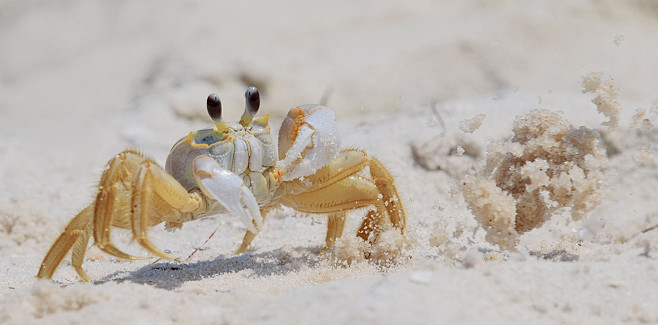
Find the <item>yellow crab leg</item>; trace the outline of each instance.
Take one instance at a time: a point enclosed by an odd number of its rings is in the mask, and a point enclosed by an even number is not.
[[[378,208],[384,204],[378,204],[378,199],[379,192],[374,184],[365,178],[357,177],[346,178],[311,192],[305,192],[298,194],[290,194],[283,197],[281,203],[301,212],[334,214],[349,210],[368,207],[374,205]],[[327,237],[330,239],[329,242],[331,245],[337,236],[337,229],[328,229]],[[386,213],[384,209],[380,213]]]
[[[102,250],[107,253],[121,258],[134,260],[143,259],[148,259],[151,257],[136,257],[123,252],[117,248],[111,243],[110,236],[110,230],[112,226],[123,228],[130,228],[130,208],[132,193],[132,183],[134,176],[134,172],[143,161],[149,161],[149,159],[138,153],[133,151],[125,151],[115,156],[108,164],[108,167],[103,174],[99,186],[99,192],[96,199],[94,212],[93,233],[96,245]]]
[[[368,212],[361,225],[356,235],[365,241],[374,242],[382,230],[381,224],[383,219],[383,215],[382,213],[384,210],[383,206],[378,205],[376,210],[372,210]]]
[[[146,161],[140,165],[136,173],[134,184],[132,203],[133,208],[131,221],[134,238],[145,248],[152,253],[165,259],[175,259],[176,257],[163,252],[153,245],[147,235],[147,229],[161,222],[167,217],[179,218],[184,213],[198,211],[206,206],[198,193],[189,193],[170,175],[165,172],[161,167],[154,163]],[[184,220],[167,220],[179,222]]]
[[[67,225],[62,233],[53,244],[44,258],[36,278],[44,278],[48,279],[52,278],[54,272],[63,259],[74,244],[74,267],[77,263],[80,252],[80,247],[82,247],[82,256],[84,254],[89,236],[89,229],[88,225],[93,213],[93,205],[90,205],[73,218]],[[85,273],[81,268],[75,267],[84,281],[89,281]]]
[[[325,241],[326,243],[325,249],[332,247],[335,243],[336,239],[341,237],[342,235],[346,219],[345,218],[345,212],[340,212],[338,213],[333,213],[328,215],[328,228]]]
[[[88,222],[92,219],[92,215],[93,209],[89,207],[81,212],[86,214],[87,223],[82,233],[78,239],[74,244],[72,250],[72,265],[76,271],[83,281],[87,282],[90,280],[88,276],[82,267],[90,236],[92,232],[93,226],[91,222]]]
[[[339,216],[333,215],[345,211],[374,205],[376,210],[368,213],[361,226],[357,235],[365,240],[375,240],[380,231],[384,216],[388,215],[391,224],[403,233],[406,223],[406,216],[392,177],[379,161],[360,150],[354,149],[341,150],[335,159],[328,165],[318,170],[315,174],[308,177],[308,181],[301,182],[295,181],[286,184],[290,193],[299,193],[285,195],[282,199],[281,203],[299,211],[313,213],[327,213],[331,215],[328,229],[326,242],[328,247],[334,243],[336,238],[340,237],[340,230],[344,223]],[[370,177],[358,174],[367,167],[370,171]]]
[[[249,246],[257,234],[248,230],[245,234],[242,243],[235,253],[236,255],[239,254],[243,253]],[[264,224],[267,214],[270,210],[269,208],[261,208],[260,211]]]
[[[400,196],[394,183],[394,178],[386,168],[375,158],[371,156],[368,156],[368,166],[375,184],[382,195],[382,201],[389,215],[391,221],[394,227],[399,228],[404,231],[406,224],[406,214],[400,200]]]

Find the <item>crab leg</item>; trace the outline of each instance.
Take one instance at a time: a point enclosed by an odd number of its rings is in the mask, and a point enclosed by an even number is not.
[[[404,230],[406,223],[406,217],[404,209],[399,200],[400,196],[395,185],[394,178],[381,162],[375,158],[358,149],[347,149],[341,151],[337,158],[329,165],[314,175],[314,185],[308,190],[311,191],[326,186],[344,178],[350,176],[367,167],[370,171],[371,179],[381,196],[378,201],[382,206],[381,209],[388,213],[390,220],[394,227]]]
[[[380,198],[379,192],[373,182],[365,178],[359,177],[347,177],[311,192],[306,192],[285,196],[281,201],[284,205],[288,206],[298,211],[310,213],[326,213],[330,215],[343,212],[344,211],[375,206],[377,219],[367,222],[370,226],[366,227],[362,225],[362,233],[359,237],[369,240],[374,240],[380,231],[381,217],[387,214],[383,203]],[[327,230],[327,244],[332,246],[338,236],[336,224],[340,219],[337,220],[332,220],[332,224]],[[372,233],[376,235],[371,238]]]
[[[249,246],[257,234],[258,233],[250,232],[252,231],[247,231],[243,239],[242,243],[235,253],[236,255],[239,254],[243,253]],[[263,223],[270,209],[268,208],[261,208],[260,211],[261,215],[263,218]]]
[[[326,244],[325,248],[331,248],[335,243],[336,239],[341,237],[342,235],[346,219],[345,218],[346,213],[342,212],[337,213],[333,213],[328,215],[328,227],[326,237]]]
[[[357,234],[362,239],[371,241],[376,239],[382,228],[381,224],[387,214],[392,225],[403,233],[406,222],[405,211],[399,201],[399,196],[394,184],[393,178],[376,159],[359,150],[351,149],[341,151],[333,162],[317,171],[314,175],[308,177],[308,183],[298,181],[289,184],[290,193],[281,198],[283,204],[299,211],[311,213],[328,213],[330,217],[326,242],[329,248],[341,234],[344,220],[340,214],[347,210],[374,206],[376,210],[369,211]],[[368,166],[370,172],[370,177],[365,177],[358,173]]]
[[[215,160],[207,156],[200,156],[194,160],[194,172],[197,183],[206,195],[214,198],[232,214],[239,216],[249,231],[255,234],[261,229],[263,222],[257,201],[250,190],[243,184],[243,180],[236,174],[228,170],[221,168]]]
[[[110,241],[110,232],[111,226],[132,229],[135,239],[145,248],[154,254],[164,258],[175,258],[155,248],[146,235],[147,229],[163,221],[181,222],[182,213],[198,211],[206,207],[198,193],[188,193],[173,177],[169,175],[155,162],[134,151],[124,151],[111,160],[108,168],[103,174],[99,187],[99,193],[95,202],[93,232],[96,244],[100,249],[109,254],[126,259],[146,259],[150,257],[136,257],[123,252],[113,245]]]
[[[92,217],[91,213],[94,211],[89,207],[80,213],[86,215],[83,217],[87,219],[87,224],[84,230],[78,239],[74,244],[72,250],[72,265],[76,271],[83,281],[87,282],[90,280],[88,276],[82,267],[89,240],[92,233],[93,225],[90,221]],[[85,210],[89,209],[89,211]]]
[[[132,182],[134,178],[134,172],[142,162],[150,160],[139,153],[132,151],[125,151],[115,156],[108,164],[108,167],[103,174],[99,186],[99,192],[96,199],[93,217],[93,233],[96,245],[102,250],[107,253],[122,258],[135,260],[148,258],[133,256],[123,252],[111,243],[110,230],[112,226],[129,229],[131,224],[130,217],[131,213],[130,209],[132,194]]]
[[[387,212],[394,227],[404,230],[406,223],[406,217],[405,212],[400,200],[400,196],[394,183],[394,178],[386,168],[376,158],[366,155],[367,159],[367,164],[375,184],[382,195],[382,201]],[[365,155],[362,151],[361,153]]]
[[[147,229],[165,220],[170,221],[183,221],[172,219],[179,218],[184,213],[197,211],[206,207],[198,193],[188,193],[172,176],[168,174],[158,165],[148,161],[144,161],[137,170],[134,182],[132,205],[133,209],[131,221],[134,238],[145,248],[152,253],[163,258],[174,259],[175,257],[160,250],[151,242],[147,235]]]
[[[81,267],[82,262],[91,231],[90,222],[94,209],[93,205],[90,205],[73,218],[67,225],[64,231],[53,244],[44,258],[38,273],[36,277],[51,279],[54,273],[61,261],[73,246],[73,265],[80,276],[84,281],[88,281],[89,279],[85,272]]]

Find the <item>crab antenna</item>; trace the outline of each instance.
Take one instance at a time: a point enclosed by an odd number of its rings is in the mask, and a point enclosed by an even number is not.
[[[260,104],[260,97],[257,88],[252,86],[253,87],[249,87],[245,93],[245,99],[246,101],[245,110],[241,118],[240,123],[245,128],[252,120],[254,116],[257,112],[259,108]]]
[[[213,93],[208,96],[207,101],[207,110],[210,117],[215,122],[217,131],[223,133],[227,131],[228,127],[223,121],[221,115],[221,103],[220,99],[218,95]]]

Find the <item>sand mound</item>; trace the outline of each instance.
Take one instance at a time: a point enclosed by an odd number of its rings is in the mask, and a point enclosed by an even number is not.
[[[585,127],[575,128],[557,113],[544,110],[536,110],[517,117],[513,127],[514,136],[507,141],[494,143],[489,147],[485,165],[475,174],[464,177],[461,182],[462,191],[465,199],[476,218],[487,229],[487,241],[507,249],[514,249],[520,235],[544,224],[558,208],[570,208],[573,219],[577,220],[596,207],[601,199],[601,188],[604,179],[603,172],[607,158],[601,145],[598,131],[589,129]]]

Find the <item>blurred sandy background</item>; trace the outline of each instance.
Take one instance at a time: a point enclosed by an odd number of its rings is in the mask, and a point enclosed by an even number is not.
[[[152,1],[4,1],[0,1],[0,275],[0,322],[5,323],[251,323],[391,323],[404,324],[451,323],[629,323],[658,322],[658,263],[652,250],[658,248],[658,231],[640,232],[658,223],[656,132],[629,130],[637,109],[650,109],[658,99],[658,2],[653,0],[615,1],[359,1],[340,3],[329,1],[170,2]],[[42,257],[68,220],[92,200],[102,167],[110,157],[127,147],[139,148],[163,164],[171,145],[188,132],[209,125],[204,106],[206,96],[213,91],[222,97],[226,119],[235,121],[242,114],[244,89],[252,84],[261,89],[261,114],[270,114],[275,127],[291,107],[323,100],[335,111],[344,145],[362,147],[381,159],[394,173],[408,210],[408,228],[405,251],[394,266],[383,268],[358,258],[350,267],[335,262],[349,254],[350,245],[319,256],[327,220],[319,216],[305,217],[285,208],[272,217],[247,254],[232,256],[245,228],[232,216],[220,216],[187,224],[173,235],[158,227],[151,232],[157,245],[179,256],[188,256],[219,225],[218,233],[188,263],[119,262],[91,248],[84,266],[95,283],[80,283],[67,258],[51,282],[34,279]],[[447,129],[458,132],[458,122],[485,113],[485,122],[472,139],[482,146],[510,135],[515,115],[539,107],[561,111],[573,125],[600,129],[620,152],[610,157],[604,202],[583,221],[571,223],[568,211],[522,237],[519,252],[501,252],[487,241],[456,187],[461,170],[426,170],[413,158],[412,145],[443,140]],[[594,70],[613,76],[623,110],[619,129],[600,126],[605,119],[581,90],[581,77]],[[558,262],[535,257],[529,253],[561,250],[580,257],[578,261]],[[593,227],[600,231],[585,240],[575,234]],[[117,235],[128,244],[129,234]],[[499,252],[495,259],[483,252]],[[133,244],[134,254],[145,254]],[[357,223],[363,213],[352,214]]]

